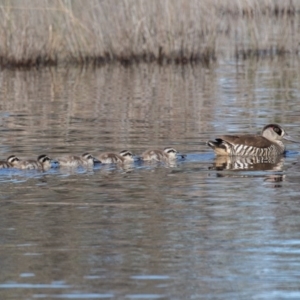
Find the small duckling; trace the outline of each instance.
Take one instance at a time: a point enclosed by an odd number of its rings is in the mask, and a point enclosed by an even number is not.
[[[122,150],[119,154],[108,152],[102,153],[97,157],[101,162],[103,164],[110,164],[114,163],[117,164],[130,163],[134,161],[133,155],[130,151],[126,150]]]
[[[140,158],[144,161],[161,161],[168,162],[176,160],[177,156],[177,150],[171,147],[167,147],[163,149],[165,150],[148,150],[143,153]],[[182,157],[184,157],[183,154]]]
[[[9,156],[7,159],[7,163],[9,163],[12,167],[24,170],[37,170],[44,171],[49,170],[52,166],[52,164],[53,160],[48,157],[48,156],[44,154],[38,156],[37,160],[21,160],[17,157],[14,155]]]
[[[0,169],[14,168],[13,167],[13,165],[9,162],[6,160],[1,160],[0,163]]]
[[[13,155],[10,155],[6,160],[7,163],[13,167],[17,167],[16,166],[20,161],[20,160],[17,156]]]
[[[80,156],[71,156],[63,157],[59,159],[58,160],[60,167],[70,167],[75,168],[79,167],[92,168],[97,163],[101,163],[101,161],[100,161],[89,153],[85,153]]]

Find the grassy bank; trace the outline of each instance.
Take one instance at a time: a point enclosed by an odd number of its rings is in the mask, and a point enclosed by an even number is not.
[[[244,0],[150,0],[88,0],[20,0],[10,1],[1,0],[0,5],[0,66],[22,66],[26,67],[42,65],[73,64],[100,64],[118,61],[124,63],[141,62],[175,63],[202,62],[207,64],[216,59],[238,58],[243,59],[255,56],[279,56],[289,54],[298,55],[300,38],[299,24],[300,8],[300,1]]]

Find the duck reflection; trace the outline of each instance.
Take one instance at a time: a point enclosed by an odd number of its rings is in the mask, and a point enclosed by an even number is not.
[[[213,166],[209,167],[209,169],[214,170],[239,170],[260,171],[281,171],[284,164],[284,156],[256,157],[250,157],[228,156],[216,156],[214,161]]]

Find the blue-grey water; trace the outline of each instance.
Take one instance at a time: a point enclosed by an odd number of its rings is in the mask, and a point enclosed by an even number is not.
[[[69,154],[96,153],[129,149],[137,156],[147,149],[171,146],[188,156],[172,165],[135,163],[126,167],[114,166],[98,166],[93,170],[66,170],[54,169],[44,173],[34,171],[0,170],[0,299],[300,299],[300,289],[300,144],[287,143],[287,156],[266,162],[217,158],[204,143],[222,133],[257,133],[268,123],[280,123],[292,137],[300,139],[300,84],[299,61],[266,61],[221,62],[208,68],[201,66],[172,66],[138,65],[133,67],[111,66],[94,69],[47,69],[27,71],[1,70],[0,75],[0,117],[1,159],[13,154],[23,158],[34,158],[45,153],[54,158]]]

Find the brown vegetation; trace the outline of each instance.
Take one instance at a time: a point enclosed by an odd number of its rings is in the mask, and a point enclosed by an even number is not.
[[[0,66],[29,66],[68,64],[99,64],[118,61],[124,63],[141,62],[176,63],[203,62],[207,64],[216,59],[225,59],[234,57],[244,59],[250,56],[277,56],[287,54],[299,54],[300,33],[298,29],[300,10],[300,2],[291,0],[287,1],[265,0],[165,0],[161,1],[129,0],[16,0],[0,2]]]

